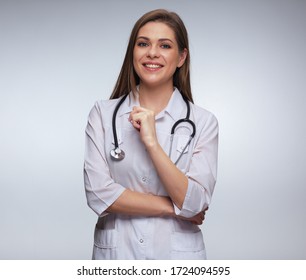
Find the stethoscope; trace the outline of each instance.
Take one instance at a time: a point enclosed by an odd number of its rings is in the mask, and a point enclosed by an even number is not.
[[[192,133],[191,133],[187,142],[184,147],[183,147],[180,155],[176,160],[174,164],[176,165],[191,142],[196,133],[196,128],[194,122],[190,120],[190,105],[188,100],[186,97],[182,96],[186,104],[187,110],[186,117],[178,120],[174,124],[171,129],[170,144],[169,156],[171,159],[171,154],[174,135],[176,129],[178,125],[185,122],[189,123],[192,127]],[[110,151],[111,159],[115,161],[120,161],[124,159],[125,157],[125,153],[119,146],[117,135],[116,126],[116,119],[117,113],[120,107],[127,97],[129,95],[127,94],[123,96],[116,106],[112,117],[112,124],[114,143],[114,147],[115,148]]]

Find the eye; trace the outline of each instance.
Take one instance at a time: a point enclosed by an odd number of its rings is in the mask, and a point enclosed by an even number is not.
[[[148,43],[144,42],[139,42],[138,41],[137,46],[141,47],[145,47],[148,46]]]
[[[169,49],[172,47],[168,44],[163,44],[162,43],[161,48],[165,49]]]

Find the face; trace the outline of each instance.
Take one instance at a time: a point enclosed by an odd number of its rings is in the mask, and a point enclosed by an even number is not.
[[[140,79],[140,83],[150,87],[159,86],[164,86],[164,85],[173,87],[173,76],[177,68],[183,65],[187,55],[187,49],[179,53],[178,45],[176,41],[174,31],[167,25],[161,22],[149,22],[139,29],[133,53],[133,62],[134,68]]]

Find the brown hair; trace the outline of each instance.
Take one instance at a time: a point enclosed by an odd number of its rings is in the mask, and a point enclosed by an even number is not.
[[[149,22],[155,21],[156,22],[162,22],[166,24],[174,31],[179,50],[181,52],[185,49],[187,49],[187,55],[184,63],[181,67],[176,69],[173,78],[173,84],[180,91],[182,95],[190,101],[193,102],[190,81],[190,59],[188,37],[186,28],[182,20],[176,13],[161,9],[157,9],[149,12],[143,15],[135,24],[132,30],[122,67],[110,99],[114,99],[129,93],[131,91],[136,93],[136,87],[140,81],[139,77],[134,69],[133,62],[133,51],[140,28]]]

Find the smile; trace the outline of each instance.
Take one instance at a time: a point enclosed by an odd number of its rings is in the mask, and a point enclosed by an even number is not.
[[[153,64],[145,64],[146,67],[151,68],[161,68],[162,66],[161,65]]]
[[[155,70],[158,69],[162,68],[163,66],[159,64],[152,64],[147,63],[143,64],[143,66],[149,69]]]

